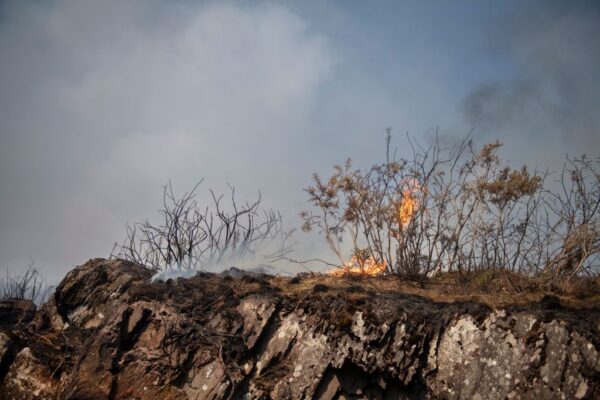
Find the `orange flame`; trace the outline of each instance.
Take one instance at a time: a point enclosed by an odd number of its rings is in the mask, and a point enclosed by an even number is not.
[[[418,200],[418,196],[426,192],[426,191],[419,183],[416,179],[409,179],[404,182],[405,187],[402,191],[402,196],[398,205],[397,216],[398,222],[402,228],[405,228],[410,222],[415,215],[419,206]]]
[[[372,256],[364,257],[354,255],[344,265],[329,271],[328,275],[339,277],[348,275],[363,276],[376,276],[385,274],[387,267],[386,262],[378,263]],[[405,187],[402,191],[401,200],[398,202],[396,215],[397,221],[401,228],[405,228],[411,221],[415,215],[419,206],[418,199],[419,194],[426,192],[415,179],[405,181]],[[395,237],[399,237],[402,233],[402,229],[398,230],[394,229],[392,233]]]
[[[417,203],[414,193],[409,189],[405,189],[402,194],[402,199],[399,205],[398,209],[398,213],[397,217],[399,222],[403,228],[407,226],[410,222],[415,213],[416,209]]]
[[[383,275],[386,271],[386,266],[385,262],[379,263],[371,256],[362,261],[356,256],[352,256],[351,259],[342,266],[329,272],[330,276],[340,277],[348,275],[363,276],[374,276]]]

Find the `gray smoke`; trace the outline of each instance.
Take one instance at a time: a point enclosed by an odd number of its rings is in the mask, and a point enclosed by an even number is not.
[[[298,212],[309,207],[303,190],[314,171],[326,177],[333,165],[350,156],[361,169],[381,160],[385,126],[392,126],[401,156],[411,153],[402,136],[405,131],[423,140],[433,137],[437,125],[441,144],[453,144],[474,125],[477,142],[499,139],[506,143],[503,153],[514,162],[551,167],[563,152],[598,154],[600,89],[599,7],[591,2],[466,2],[462,3],[390,2],[384,6],[367,2],[281,2],[137,0],[0,0],[0,270],[19,271],[32,258],[52,282],[88,257],[107,256],[114,242],[124,239],[125,224],[159,216],[161,186],[171,179],[178,190],[187,190],[204,177],[203,192],[210,188],[222,193],[226,182],[236,186],[240,199],[254,199],[260,189],[266,208],[280,209],[290,229],[299,225]],[[331,256],[317,235],[298,235],[298,258]],[[488,34],[487,54],[476,47]],[[498,68],[489,68],[490,60],[498,60]]]
[[[210,187],[219,192],[226,182],[236,186],[241,199],[254,199],[261,189],[265,207],[278,207],[288,217],[297,216],[297,206],[286,199],[287,193],[300,192],[296,167],[298,155],[308,154],[301,135],[312,130],[307,123],[320,85],[327,75],[331,63],[329,45],[323,36],[309,31],[305,22],[284,7],[270,3],[244,6],[236,3],[202,3],[134,0],[80,1],[59,0],[50,2],[22,1],[0,2],[0,268],[20,269],[32,257],[53,280],[89,257],[108,256],[113,242],[123,239],[126,224],[156,217],[161,204],[161,188],[170,178],[183,192],[205,177],[203,193]]]
[[[543,6],[524,10],[505,19],[493,31],[489,45],[499,56],[513,58],[517,72],[509,79],[483,82],[469,93],[463,101],[463,111],[468,123],[476,126],[478,134],[485,139],[500,138],[510,142],[519,159],[541,161],[550,148],[560,150],[561,144],[568,144],[569,151],[593,155],[600,144],[600,114],[597,109],[600,102],[600,46],[597,41],[600,36],[600,8],[597,3],[574,2],[542,3]]]

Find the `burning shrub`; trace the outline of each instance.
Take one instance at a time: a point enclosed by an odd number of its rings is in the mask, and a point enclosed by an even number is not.
[[[170,181],[163,189],[163,208],[159,211],[163,218],[162,224],[155,224],[149,221],[127,226],[127,237],[121,245],[116,244],[113,254],[117,257],[138,263],[156,271],[173,267],[178,270],[190,270],[259,256],[257,252],[268,248],[273,252],[259,255],[266,260],[280,258],[289,252],[288,240],[293,232],[284,230],[281,215],[272,209],[264,210],[260,208],[261,200],[260,192],[257,201],[240,203],[235,199],[235,188],[230,186],[229,208],[223,205],[223,195],[218,195],[209,189],[212,206],[202,207],[196,200],[196,192],[200,183],[180,197],[175,196]]]
[[[385,161],[364,170],[353,169],[351,159],[342,166],[335,166],[333,174],[327,180],[313,174],[313,184],[305,189],[317,211],[302,212],[303,230],[317,229],[338,258],[342,268],[333,274],[353,273],[352,268],[372,276],[383,271],[408,276],[427,275],[445,270],[466,273],[487,269],[505,269],[530,275],[543,272],[549,276],[596,273],[600,251],[600,175],[595,171],[600,160],[568,159],[562,174],[554,185],[562,189],[553,191],[546,187],[548,173],[530,172],[526,166],[514,170],[504,163],[496,153],[502,144],[498,142],[485,145],[477,151],[468,137],[454,147],[443,148],[436,142],[425,148],[408,136],[412,156],[408,159],[397,158],[391,147],[391,133],[387,131]],[[347,262],[345,253],[348,249],[353,257]]]

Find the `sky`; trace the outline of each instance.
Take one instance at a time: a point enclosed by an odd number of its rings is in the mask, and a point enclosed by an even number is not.
[[[505,143],[502,155],[513,164],[558,170],[565,154],[600,156],[600,7],[597,2],[575,1],[246,1],[216,2],[161,0],[0,0],[0,270],[21,271],[32,259],[51,282],[60,279],[68,270],[92,257],[108,257],[114,242],[124,239],[126,224],[156,217],[161,204],[161,187],[170,179],[176,190],[183,193],[204,177],[201,189],[223,190],[227,183],[235,186],[240,198],[254,198],[260,190],[264,205],[281,211],[289,228],[299,226],[298,212],[309,207],[303,188],[309,184],[313,171],[326,175],[334,165],[351,156],[363,168],[382,158],[386,126],[392,128],[401,155],[406,149],[402,139],[407,132],[426,143],[437,130],[442,139],[457,140],[473,129],[473,139],[480,144],[498,139]],[[320,256],[324,249],[318,237],[296,234],[298,258]]]

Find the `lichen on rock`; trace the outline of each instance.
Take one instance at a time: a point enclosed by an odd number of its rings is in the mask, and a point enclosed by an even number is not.
[[[531,399],[562,398],[591,399],[600,397],[599,312],[595,310],[544,309],[533,306],[493,310],[477,303],[438,303],[416,296],[377,290],[378,279],[365,280],[368,290],[355,281],[350,289],[329,284],[326,291],[315,291],[306,283],[299,284],[288,278],[238,274],[234,277],[201,273],[190,279],[150,283],[151,273],[134,264],[116,260],[94,259],[70,272],[47,303],[27,321],[5,325],[0,333],[0,399],[283,399],[419,399],[436,398],[459,399]]]

